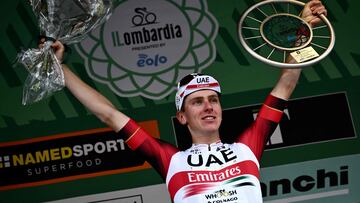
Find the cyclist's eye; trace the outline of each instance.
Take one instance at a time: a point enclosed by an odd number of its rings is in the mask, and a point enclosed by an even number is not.
[[[213,103],[218,103],[219,99],[218,101],[218,98],[214,97],[212,98],[210,98],[210,102]]]
[[[202,104],[202,100],[201,99],[197,99],[193,101],[193,105],[201,105]]]
[[[203,101],[203,99],[201,98],[195,98],[191,100],[190,103],[192,105],[197,106],[202,105]]]

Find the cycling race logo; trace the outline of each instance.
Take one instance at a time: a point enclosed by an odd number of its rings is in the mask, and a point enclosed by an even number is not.
[[[194,72],[200,72],[214,61],[216,54],[216,50],[214,42],[217,33],[218,25],[213,15],[208,12],[206,0],[169,1],[161,0],[144,1],[140,0],[131,0],[120,2],[107,22],[91,33],[88,38],[84,40],[75,47],[84,60],[87,71],[91,78],[99,82],[106,84],[118,95],[123,97],[142,96],[152,99],[161,99],[174,91],[177,81],[187,74]]]
[[[134,26],[140,26],[144,25],[151,24],[155,23],[156,19],[156,15],[154,13],[148,12],[146,7],[142,7],[144,8],[135,8],[134,10],[136,14],[132,18],[132,22]]]

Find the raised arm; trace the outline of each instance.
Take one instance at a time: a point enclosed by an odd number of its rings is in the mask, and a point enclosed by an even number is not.
[[[128,122],[129,118],[125,115],[117,110],[112,104],[109,100],[102,95],[91,87],[85,83],[79,78],[65,65],[63,65],[64,74],[65,78],[65,84],[66,86],[78,100],[103,122],[117,132],[121,130],[124,125]]]
[[[84,82],[69,69],[68,66],[63,64],[62,66],[64,71],[65,83],[66,86],[79,101],[103,122],[117,132],[121,130],[129,120],[127,116],[120,112],[114,107],[110,101],[94,89],[88,85]],[[64,51],[64,47],[58,40],[52,46],[59,61],[62,61]]]
[[[300,77],[301,69],[282,69],[279,80],[278,81],[271,93],[272,95],[285,100],[288,100],[292,93],[295,88],[299,78]],[[326,15],[327,15],[327,12],[325,8],[319,0],[310,0],[305,6],[302,12],[302,13],[301,17],[313,27],[314,26],[321,21],[318,16],[321,14]],[[289,56],[288,60],[286,61],[289,63],[295,63],[294,59],[293,59]]]
[[[301,69],[282,69],[281,72],[279,79],[277,83],[273,89],[270,94],[278,98],[280,98],[284,100],[288,100],[290,97],[297,84],[301,71]]]

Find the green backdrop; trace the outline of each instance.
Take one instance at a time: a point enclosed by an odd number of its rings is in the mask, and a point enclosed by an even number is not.
[[[21,48],[36,47],[36,38],[38,34],[37,24],[26,1],[15,0],[4,2],[0,9],[0,59],[1,63],[0,72],[0,142],[14,141],[62,133],[103,127],[105,126],[90,113],[66,90],[60,91],[50,98],[29,106],[21,106],[22,89],[27,73],[24,68],[11,66]],[[204,72],[219,77],[223,91],[223,107],[228,108],[261,103],[277,80],[279,70],[268,66],[252,58],[241,46],[237,37],[237,23],[242,12],[247,8],[257,2],[252,0],[230,0],[222,1],[208,0],[208,9],[217,19],[219,26],[218,34],[215,41],[217,50],[217,58]],[[346,91],[356,134],[360,132],[360,41],[358,37],[360,27],[357,21],[360,17],[359,9],[360,5],[359,1],[340,0],[322,1],[328,7],[328,18],[333,24],[336,34],[336,42],[334,50],[322,62],[303,70],[298,86],[292,97],[297,98]],[[20,189],[0,191],[0,202],[31,202],[46,201],[117,190],[153,184],[162,183],[160,176],[152,169],[105,176]],[[143,97],[121,98],[117,96],[106,86],[92,80],[87,74],[83,66],[83,61],[74,49],[68,60],[71,67],[82,79],[109,98],[118,108],[136,120],[142,121],[155,119],[159,121],[159,127],[161,138],[171,143],[175,143],[171,121],[171,117],[175,115],[174,100],[174,93],[164,99],[153,101]],[[360,140],[357,138],[269,151],[265,152],[262,162],[262,167],[268,167],[298,162],[360,153]],[[118,159],[125,160],[125,156]]]

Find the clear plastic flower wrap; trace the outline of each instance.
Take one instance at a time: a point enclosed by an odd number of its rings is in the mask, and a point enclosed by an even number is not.
[[[40,31],[40,35],[46,36],[46,41],[43,48],[34,48],[21,51],[18,56],[18,62],[24,65],[29,73],[24,85],[22,103],[24,105],[30,104],[41,100],[51,95],[55,92],[62,89],[65,85],[63,71],[61,67],[61,62],[56,58],[51,46],[53,40],[57,40],[67,45],[79,42],[86,37],[86,34],[108,19],[110,17],[112,9],[112,0],[30,0],[29,2],[38,21]]]

